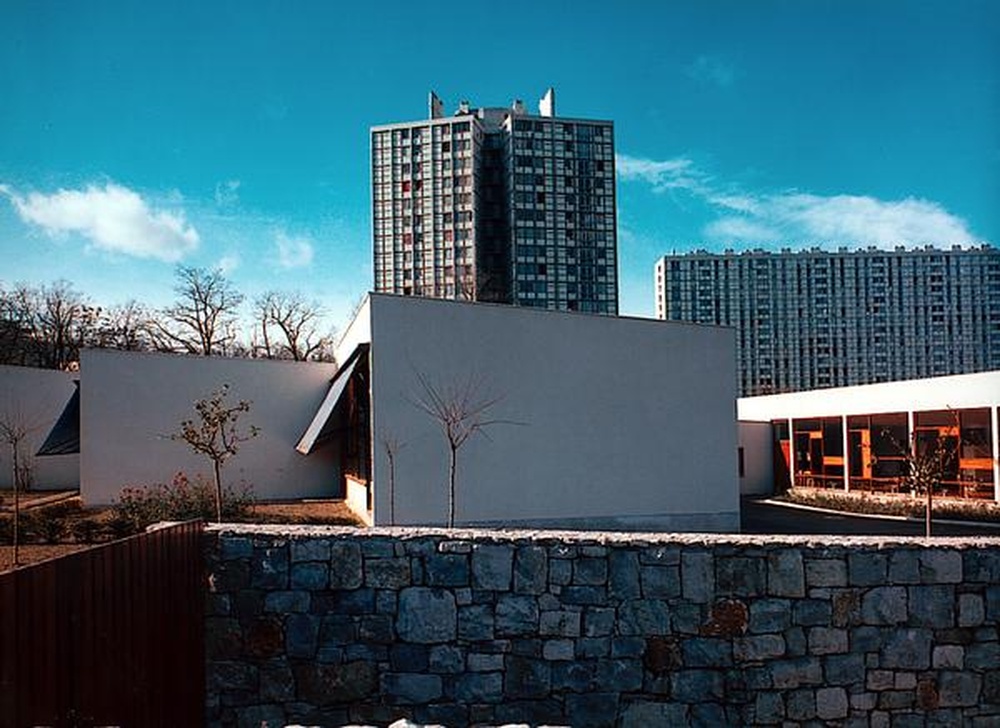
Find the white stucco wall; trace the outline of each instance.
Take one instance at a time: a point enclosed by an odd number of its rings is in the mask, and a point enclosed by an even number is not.
[[[739,421],[738,426],[738,444],[743,452],[743,475],[740,479],[740,493],[747,496],[768,495],[772,494],[774,489],[773,470],[773,444],[772,427],[769,422],[757,422]]]
[[[251,483],[258,500],[306,497],[334,497],[341,494],[341,482],[334,449],[322,448],[305,457],[294,448],[322,400],[336,367],[329,364],[87,350],[81,356],[81,493],[86,504],[112,503],[125,485],[146,485],[169,481],[176,472],[202,473],[211,478],[211,462],[193,453],[185,444],[168,439],[183,419],[194,417],[193,403],[228,382],[232,401],[251,400],[251,410],[239,419],[242,426],[253,424],[260,428],[260,435],[247,443],[225,466],[224,479],[228,484]]]
[[[371,299],[375,522],[389,523],[388,461],[379,441],[388,432],[405,444],[396,457],[395,510],[397,524],[442,524],[447,514],[447,447],[439,425],[413,403],[421,396],[418,372],[440,388],[471,377],[482,379],[481,397],[500,397],[488,416],[520,424],[496,424],[484,436],[475,436],[460,450],[456,523],[623,529],[739,530],[739,510],[736,453],[734,334],[730,329],[650,320],[628,319],[373,294]]]
[[[74,380],[78,378],[76,374],[52,370],[10,366],[0,366],[0,417],[22,422],[29,431],[22,445],[21,456],[29,458],[33,476],[33,488],[42,490],[51,489],[76,489],[79,484],[79,455],[65,455],[38,457],[35,454],[46,438],[75,390]],[[4,443],[0,443],[0,488],[11,488],[13,478],[11,449]]]

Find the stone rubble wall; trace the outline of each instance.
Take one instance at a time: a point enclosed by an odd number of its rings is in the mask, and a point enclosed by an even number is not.
[[[916,540],[445,530],[219,526],[206,535],[209,581],[206,612],[208,724],[241,726],[388,724],[400,718],[449,726],[513,723],[595,726],[824,724],[849,726],[1000,725],[1000,539]]]

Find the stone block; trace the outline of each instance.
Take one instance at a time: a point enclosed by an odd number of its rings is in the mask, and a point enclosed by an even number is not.
[[[594,558],[580,557],[574,561],[572,584],[587,586],[602,586],[607,583],[608,567],[608,563],[606,558]]]
[[[810,653],[816,655],[842,654],[848,652],[848,635],[847,630],[821,627],[813,627],[808,630],[808,642]]]
[[[676,566],[651,566],[641,566],[641,586],[643,598],[654,598],[669,599],[681,595],[680,569]]]
[[[638,700],[623,706],[620,724],[620,728],[649,728],[653,726],[679,726],[690,725],[687,705],[669,702],[657,702],[646,700]]]
[[[571,660],[574,659],[574,644],[572,640],[566,639],[559,639],[557,640],[546,640],[543,644],[542,654],[544,659],[551,661]]]
[[[714,557],[711,552],[703,551],[684,551],[681,556],[681,576],[683,597],[687,600],[696,603],[706,603],[715,598],[715,574]]]
[[[569,584],[572,578],[572,561],[565,559],[550,559],[548,563],[548,580],[550,585],[564,586]]]
[[[965,583],[975,583],[996,584],[1000,583],[1000,550],[968,549],[963,554],[963,571]]]
[[[958,625],[961,627],[977,627],[983,624],[985,619],[985,609],[983,600],[981,596],[977,594],[960,594],[958,598]]]
[[[919,553],[916,549],[895,549],[890,553],[889,560],[888,575],[889,583],[897,585],[920,584]]]
[[[258,681],[258,671],[256,667],[243,661],[213,661],[208,664],[207,673],[207,684],[210,692],[230,691],[235,690],[251,691],[256,688]]]
[[[478,604],[466,606],[458,608],[458,636],[460,640],[475,641],[491,640],[494,636],[494,614],[492,605]]]
[[[660,635],[669,633],[670,621],[670,616],[667,604],[663,601],[639,599],[626,602],[621,605],[618,610],[618,632],[623,635]]]
[[[877,706],[877,697],[874,693],[868,692],[861,692],[850,694],[850,705],[852,710],[866,713],[870,713]]]
[[[385,538],[377,537],[375,538],[368,538],[361,540],[360,547],[363,555],[366,559],[371,558],[388,558],[396,555],[396,544],[394,540],[390,538]]]
[[[285,650],[289,657],[306,658],[313,657],[316,653],[320,621],[317,616],[309,614],[290,614],[285,621]]]
[[[307,561],[329,562],[330,558],[330,544],[329,540],[321,538],[306,537],[293,539],[290,543],[290,549],[291,559],[292,563]]]
[[[634,659],[603,659],[596,662],[595,675],[597,683],[602,690],[621,692],[635,692],[641,690],[643,681],[643,671],[641,663]]]
[[[393,620],[389,615],[367,615],[360,618],[358,630],[358,636],[361,641],[377,644],[390,644],[394,641]]]
[[[850,586],[857,587],[877,586],[885,583],[887,579],[888,565],[888,559],[887,554],[873,551],[853,550],[848,553],[848,573]]]
[[[329,588],[349,590],[359,588],[362,584],[363,577],[361,551],[360,546],[356,543],[348,542],[331,542],[330,550]]]
[[[219,547],[221,558],[225,561],[251,558],[253,551],[253,542],[250,538],[239,536],[219,535]]]
[[[257,728],[261,726],[274,725],[285,725],[285,714],[280,705],[268,704],[270,705],[253,705],[236,708],[236,728]]]
[[[854,653],[867,653],[874,652],[880,649],[883,638],[882,631],[878,627],[868,626],[863,626],[850,629],[850,636],[849,640],[850,648]]]
[[[794,690],[787,694],[786,699],[786,714],[789,719],[797,721],[806,721],[814,719],[817,715],[816,692],[809,688]]]
[[[593,607],[587,607],[584,613],[584,634],[589,637],[601,637],[611,635],[615,624],[615,610],[611,608]]]
[[[442,686],[442,678],[438,675],[431,675],[419,673],[386,673],[381,676],[381,693],[391,704],[424,704],[441,697],[443,693]]]
[[[752,636],[738,637],[733,640],[733,656],[737,662],[747,662],[777,659],[785,656],[786,650],[785,639],[780,635],[766,634]]]
[[[913,586],[908,588],[910,624],[914,626],[938,628],[946,628],[955,626],[955,596],[954,587],[943,585]]]
[[[283,659],[265,661],[259,668],[259,683],[261,699],[267,702],[285,702],[295,700],[295,682],[293,673],[288,663]]]
[[[576,640],[575,647],[575,652],[578,657],[583,658],[593,658],[606,657],[610,655],[611,641],[609,637],[597,637],[593,638],[581,638]]]
[[[268,547],[255,549],[250,562],[251,568],[251,584],[253,588],[266,590],[273,589],[288,589],[289,556],[287,547]]]
[[[425,558],[424,563],[425,581],[428,586],[437,587],[461,587],[468,586],[470,582],[469,563],[466,556],[459,554],[433,554]]]
[[[983,673],[983,691],[982,698],[984,703],[996,706],[1000,705],[1000,669],[993,669]]]
[[[755,697],[754,706],[754,714],[753,725],[770,725],[782,722],[785,717],[785,707],[783,697],[781,693],[771,692],[757,692]]]
[[[752,601],[750,605],[750,611],[749,632],[756,634],[765,633],[782,632],[790,625],[792,614],[791,601],[786,599],[765,598]]]
[[[844,587],[848,586],[847,565],[843,559],[806,559],[804,565],[806,583],[808,587]]]
[[[824,600],[810,599],[804,599],[793,602],[792,609],[792,622],[797,625],[806,626],[828,625],[831,621],[831,606],[829,602]]]
[[[417,726],[461,726],[468,725],[472,722],[470,708],[464,705],[453,703],[430,703],[432,704],[415,706],[413,712],[414,721],[418,721]],[[477,706],[477,709],[487,708],[491,711],[483,714],[483,720],[491,720],[492,716],[491,706]],[[396,728],[412,728],[412,726],[399,726]]]
[[[554,726],[564,725],[566,721],[561,702],[553,699],[539,699],[537,700],[508,700],[497,705],[495,714],[496,722],[512,726]],[[464,725],[459,722],[453,725]]]
[[[805,630],[801,627],[789,627],[783,634],[785,640],[786,650],[787,657],[801,657],[808,654],[808,643]]]
[[[465,654],[460,648],[450,645],[437,645],[429,648],[428,657],[428,668],[432,673],[441,674],[455,674],[464,671],[465,667]]]
[[[830,596],[831,604],[831,625],[838,627],[846,627],[861,624],[862,616],[860,590],[854,589],[835,590]]]
[[[716,557],[716,583],[718,592],[723,595],[730,596],[752,597],[766,594],[766,573],[765,564],[762,559],[741,557]]]
[[[899,628],[889,633],[880,654],[881,665],[886,668],[896,669],[926,670],[930,665],[932,636],[930,630],[920,629]]]
[[[673,600],[671,606],[671,625],[674,631],[679,634],[690,635],[694,635],[699,633],[703,622],[703,606],[698,604],[691,603],[686,601]]]
[[[401,589],[410,585],[411,576],[410,561],[409,557],[395,557],[391,558],[375,558],[367,559],[365,563],[365,585],[372,588],[389,589]]]
[[[429,658],[430,648],[426,645],[398,643],[390,646],[389,655],[390,668],[393,672],[406,673],[420,673],[429,671]]]
[[[577,611],[543,611],[540,615],[540,623],[539,632],[541,636],[579,637],[581,632],[581,613]]]
[[[638,657],[644,654],[648,641],[641,637],[627,636],[615,637],[611,639],[611,655],[614,658],[629,657]]]
[[[641,597],[639,570],[639,557],[634,551],[614,550],[608,556],[609,581],[608,588],[608,594],[611,599],[622,601]]]
[[[938,684],[939,706],[944,707],[965,707],[974,706],[978,704],[982,687],[982,676],[976,673],[961,671],[944,671],[938,674]]]
[[[894,689],[895,685],[895,674],[890,670],[868,670],[866,676],[866,690],[878,692]]]
[[[772,596],[785,597],[805,597],[805,575],[801,551],[794,549],[784,549],[779,551],[770,552],[767,557],[767,593]]]
[[[607,603],[607,589],[603,586],[574,586],[563,587],[561,593],[561,597],[564,604],[569,605],[578,605],[582,606],[591,605],[603,605]]]
[[[851,685],[861,683],[865,672],[864,659],[862,654],[847,654],[845,655],[829,655],[822,659],[825,684],[835,686]]]
[[[818,685],[823,683],[823,673],[820,660],[814,657],[799,658],[782,660],[777,660],[772,663],[772,678],[774,688],[780,690],[794,689],[806,685]]]
[[[643,564],[651,564],[663,566],[675,566],[679,565],[681,552],[677,546],[661,545],[655,546],[648,546],[639,552],[640,562]]]
[[[452,593],[443,590],[424,587],[409,587],[400,592],[396,627],[399,638],[404,642],[425,643],[441,643],[455,639],[457,632],[457,609]]]
[[[725,695],[724,683],[722,674],[714,670],[686,669],[674,672],[671,677],[672,699],[684,703],[699,703],[714,699],[723,699]]]
[[[326,563],[312,562],[302,562],[291,565],[290,584],[292,589],[311,591],[320,591],[326,589],[328,582],[328,568]]]
[[[869,625],[893,625],[907,622],[907,591],[905,587],[897,586],[875,587],[866,591],[862,599],[861,612],[863,623]]]
[[[323,647],[340,646],[354,642],[356,638],[356,629],[354,620],[346,616],[333,614],[322,618],[319,634],[319,645]]]
[[[376,693],[379,684],[377,667],[374,662],[356,661],[343,664],[321,664],[307,661],[293,665],[298,699],[318,707],[331,706],[360,701]]]
[[[308,592],[304,591],[274,591],[266,593],[264,603],[264,611],[274,613],[308,612],[310,604],[310,596]]]
[[[619,697],[617,693],[598,693],[594,692],[581,695],[572,694],[566,696],[566,709],[570,724],[577,726],[587,725],[596,728],[604,727],[611,728],[615,726],[618,709],[618,703]]]
[[[969,645],[966,649],[965,658],[965,668],[975,670],[987,670],[996,668],[1000,663],[1000,645],[996,641],[991,643],[978,643]]]
[[[815,695],[816,709],[816,716],[821,720],[828,721],[846,718],[849,712],[848,696],[846,690],[840,687],[818,688]]]
[[[515,593],[524,594],[540,594],[545,592],[548,579],[548,560],[545,548],[536,546],[519,546],[515,552],[513,585]]]
[[[684,666],[693,668],[716,667],[729,667],[733,665],[734,645],[727,639],[693,637],[680,641],[681,650]]]
[[[503,637],[533,635],[538,633],[539,625],[539,612],[536,599],[531,596],[525,596],[505,594],[498,599],[496,607],[495,631],[497,635]]]
[[[472,585],[474,589],[481,589],[501,591],[506,591],[511,588],[514,550],[511,546],[500,544],[477,544],[473,545],[471,560],[472,572]]]
[[[508,655],[506,659],[506,669],[504,673],[504,683],[503,690],[505,696],[516,698],[543,698],[548,697],[551,685],[551,673],[549,664],[541,660],[513,655]]]
[[[317,613],[330,612],[355,615],[371,613],[375,611],[375,590],[366,588],[348,590],[338,590],[329,595],[329,599],[324,599],[322,594],[313,594],[311,602],[311,611]]]
[[[932,667],[935,669],[963,669],[964,665],[964,648],[957,645],[938,645],[933,648],[932,655]]]
[[[928,549],[919,554],[921,584],[954,584],[961,583],[963,571],[962,554],[958,550]]]
[[[467,668],[469,672],[487,672],[502,671],[504,663],[504,655],[493,653],[468,653],[466,660]]]
[[[502,699],[503,691],[503,678],[501,672],[484,672],[462,674],[455,678],[450,689],[453,693],[455,700],[466,705],[476,703],[496,703]]]
[[[986,620],[995,624],[1000,623],[1000,585],[987,587],[985,596],[986,602]]]

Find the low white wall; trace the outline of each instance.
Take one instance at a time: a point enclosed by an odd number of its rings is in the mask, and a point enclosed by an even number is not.
[[[504,420],[469,440],[459,451],[456,523],[586,528],[738,531],[739,523],[736,451],[734,335],[731,329],[649,320],[618,318],[373,294],[371,301],[375,508],[375,524],[389,523],[388,463],[381,439],[389,434],[404,443],[396,456],[395,511],[397,524],[442,524],[447,514],[447,448],[440,426],[415,403],[424,396],[418,374],[442,389],[473,379],[481,381],[474,398],[499,398],[484,418]]]
[[[740,495],[754,496],[773,494],[774,486],[773,463],[773,444],[772,427],[769,422],[757,422],[739,421],[738,426],[739,447],[743,453],[743,474],[740,480]]]
[[[211,477],[211,464],[205,457],[194,454],[186,444],[169,439],[169,435],[177,431],[182,420],[195,417],[193,403],[228,382],[231,401],[251,400],[251,410],[239,419],[241,428],[256,424],[261,434],[243,445],[239,453],[227,463],[222,474],[227,484],[250,483],[258,500],[310,497],[333,497],[343,494],[335,451],[321,447],[309,456],[300,455],[294,448],[322,400],[336,367],[329,364],[87,350],[81,354],[81,493],[86,504],[108,504],[116,498],[124,486],[167,482],[179,471]]]
[[[80,485],[79,459],[77,454],[36,457],[36,453],[43,443],[74,392],[76,374],[53,370],[0,365],[0,418],[22,423],[29,430],[21,448],[21,458],[26,457],[32,470],[33,488],[41,490],[54,489],[75,489]],[[0,442],[0,488],[11,488],[13,480],[12,453],[9,445]]]

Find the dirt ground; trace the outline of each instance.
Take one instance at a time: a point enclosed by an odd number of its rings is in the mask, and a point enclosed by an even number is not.
[[[246,520],[250,522],[256,521],[265,522],[284,522],[288,523],[356,526],[364,525],[342,500],[308,500],[303,501],[272,503],[258,503],[253,506],[252,513]]]
[[[87,548],[87,544],[68,544],[39,545],[31,544],[21,546],[19,550],[19,560],[22,565],[29,564],[64,555]],[[13,567],[13,546],[0,546],[0,572],[7,571]]]

